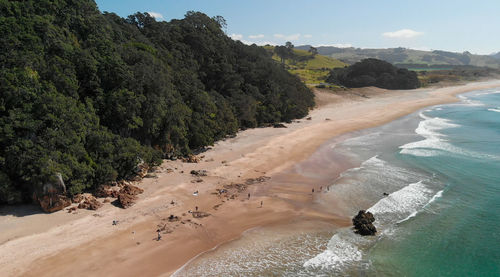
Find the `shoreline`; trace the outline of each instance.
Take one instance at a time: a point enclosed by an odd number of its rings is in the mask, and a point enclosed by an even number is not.
[[[318,107],[310,112],[311,120],[300,119],[300,123],[287,124],[287,129],[260,128],[243,131],[234,138],[219,142],[210,150],[202,154],[205,160],[197,164],[184,164],[179,161],[164,162],[156,179],[144,179],[139,185],[146,190],[136,205],[126,210],[107,205],[97,211],[79,211],[77,216],[61,211],[51,215],[42,214],[8,218],[12,224],[23,221],[17,229],[36,221],[41,226],[30,231],[34,234],[13,238],[4,237],[16,233],[15,229],[0,237],[0,264],[8,275],[78,275],[84,273],[98,275],[170,275],[199,255],[232,240],[236,240],[247,230],[261,226],[289,223],[302,220],[314,220],[326,222],[338,227],[350,226],[350,216],[339,213],[334,214],[321,211],[311,198],[311,188],[321,185],[321,180],[308,178],[290,170],[295,165],[309,158],[326,142],[336,137],[358,130],[379,126],[425,107],[459,101],[455,96],[473,90],[500,87],[500,80],[440,88],[429,88],[406,91],[390,91],[373,88],[354,89],[352,94],[345,96],[320,91],[316,92]],[[233,199],[222,199],[211,194],[215,189],[231,183],[244,183],[247,179],[262,176],[272,177],[267,181],[250,185]],[[206,169],[209,173],[201,183],[192,183],[193,177],[188,173],[192,170]],[[166,223],[173,232],[163,235],[162,241],[155,241],[157,224]],[[186,211],[193,210],[196,205],[212,215],[196,220]],[[348,162],[344,160],[344,166],[336,167],[336,171],[330,171],[324,180],[341,173]],[[171,214],[182,216],[181,220],[172,224],[163,220]],[[111,226],[110,222],[117,217],[121,223],[117,226]],[[51,228],[42,224],[47,218],[49,223],[60,226]],[[199,196],[191,195],[194,190],[200,190]],[[247,192],[251,193],[251,200],[246,200]],[[167,168],[173,169],[173,173],[166,173]],[[263,208],[259,208],[260,201],[264,202]],[[175,205],[168,204],[173,200]],[[61,220],[50,220],[57,217]]]

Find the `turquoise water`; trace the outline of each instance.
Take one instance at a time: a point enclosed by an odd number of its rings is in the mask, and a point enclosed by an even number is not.
[[[431,110],[422,112],[423,119],[416,130],[426,138],[416,143],[403,145],[398,155],[399,160],[412,166],[440,176],[445,185],[441,196],[411,219],[398,226],[398,236],[379,241],[368,253],[375,272],[393,275],[422,276],[500,276],[500,108],[500,94],[495,90],[469,93],[463,96],[463,104],[436,107]]]
[[[323,208],[334,207],[331,212],[353,215],[360,209],[367,209],[375,215],[378,232],[375,237],[362,237],[353,233],[350,228],[331,230],[320,229],[311,231],[289,232],[278,229],[257,229],[243,236],[240,240],[230,243],[202,256],[178,272],[177,276],[426,276],[500,276],[500,88],[473,92],[460,96],[462,103],[431,107],[379,127],[351,134],[343,139],[336,138],[318,150],[329,157],[344,157],[358,166],[343,172],[339,178],[332,180],[330,189],[315,200]]]

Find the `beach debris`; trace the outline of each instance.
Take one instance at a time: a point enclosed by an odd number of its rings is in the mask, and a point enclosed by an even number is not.
[[[208,174],[207,170],[191,170],[190,173],[191,174],[195,176],[201,177],[202,176],[207,176],[207,172]]]
[[[177,216],[175,216],[171,214],[167,219],[169,222],[174,222],[179,221],[179,217]]]
[[[246,186],[247,185],[250,185],[258,183],[262,183],[272,178],[268,177],[269,176],[260,176],[260,177],[253,179],[255,178],[250,178],[245,181]]]
[[[210,159],[206,159],[205,162],[212,162],[215,160],[212,158],[208,158]]]
[[[149,173],[144,177],[147,178],[158,178],[157,174],[155,173]]]
[[[147,175],[150,168],[149,165],[142,160],[140,160],[140,161],[136,166],[134,169],[134,174],[135,172],[136,176],[134,179],[134,180],[138,180],[137,181],[143,178]]]
[[[325,118],[325,121],[331,121],[331,119],[329,118]]]
[[[191,213],[194,219],[195,218],[202,218],[210,216],[210,214],[205,212],[199,211],[194,211],[196,212],[191,212]]]
[[[193,191],[193,196],[198,196],[199,192],[198,190],[194,192]]]
[[[102,203],[101,203],[93,196],[89,194],[85,194],[83,198],[82,202],[79,203],[78,207],[79,209],[96,210],[102,206]]]
[[[182,157],[181,159],[183,162],[190,163],[198,163],[200,160],[201,159],[196,156],[191,154],[187,155],[186,157]]]
[[[383,196],[388,196],[389,194],[385,192],[384,191]]]
[[[312,117],[307,117],[306,120],[312,120]]]
[[[71,207],[67,209],[68,213],[76,212],[77,208],[78,207],[74,206],[72,207]]]
[[[276,123],[272,125],[274,126],[272,127],[277,128],[286,128],[288,127],[281,123]]]
[[[377,232],[376,227],[372,223],[376,220],[371,212],[367,212],[364,210],[360,210],[358,213],[352,220],[354,227],[356,233],[362,235],[362,236],[373,235]]]

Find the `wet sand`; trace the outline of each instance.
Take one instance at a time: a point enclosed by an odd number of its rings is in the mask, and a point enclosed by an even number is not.
[[[373,88],[367,88],[341,93],[316,91],[318,107],[310,112],[311,120],[302,119],[298,122],[287,124],[288,129],[260,128],[243,131],[233,138],[218,142],[208,151],[200,155],[205,156],[200,163],[183,163],[179,161],[165,161],[156,174],[157,178],[146,178],[137,185],[146,190],[135,206],[125,210],[107,204],[98,211],[87,211],[79,210],[77,214],[69,214],[65,211],[50,214],[22,213],[18,210],[1,210],[0,227],[8,232],[0,232],[0,266],[4,275],[45,276],[85,275],[144,276],[170,275],[194,257],[225,242],[236,239],[246,230],[260,226],[287,224],[303,221],[323,221],[336,227],[350,226],[350,216],[343,213],[340,206],[335,212],[325,212],[315,200],[316,196],[311,193],[312,188],[318,189],[350,166],[349,161],[327,161],[320,155],[315,158],[314,154],[324,143],[337,136],[361,129],[378,126],[427,106],[457,101],[456,94],[474,90],[500,86],[499,80],[443,88],[402,91],[389,91]],[[247,179],[261,176],[271,177],[263,182],[249,185],[231,198],[221,197],[213,193],[231,183],[245,183]],[[189,172],[193,170],[208,170],[208,175],[199,182]],[[211,215],[203,218],[195,218],[188,211],[196,208]],[[156,230],[164,225],[166,229],[160,241],[156,241]],[[168,222],[170,214],[180,217],[178,221]],[[119,224],[114,226],[110,223],[118,219]],[[199,191],[198,197],[193,195],[193,191]],[[307,163],[297,164],[308,159]]]

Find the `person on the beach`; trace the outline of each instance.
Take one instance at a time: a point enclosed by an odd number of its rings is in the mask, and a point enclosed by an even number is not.
[[[263,205],[263,201],[261,201],[260,206],[261,208]]]
[[[161,232],[158,228],[157,233],[158,235],[157,240],[160,241],[161,239]]]
[[[312,192],[313,194],[315,190],[313,189],[315,188],[312,188]]]
[[[250,193],[248,193],[248,201],[250,198]]]
[[[322,186],[320,186],[320,191],[322,191]]]
[[[198,206],[197,207],[196,205],[195,210],[198,211]]]

